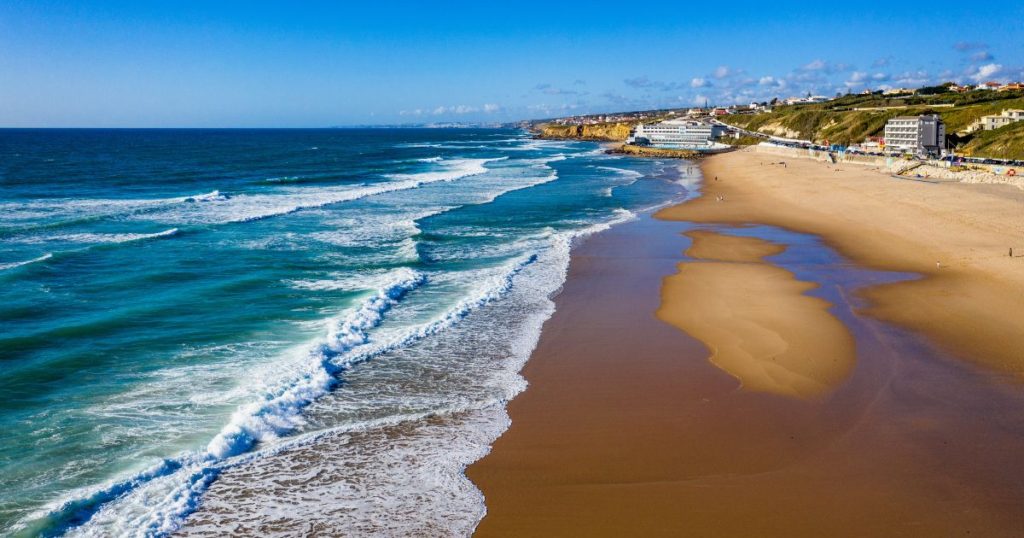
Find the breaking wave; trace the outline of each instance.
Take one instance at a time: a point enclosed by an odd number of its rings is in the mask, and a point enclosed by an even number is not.
[[[35,263],[44,261],[53,257],[53,253],[47,253],[43,255],[33,259],[23,261],[0,264],[0,271],[4,271],[27,265]]]
[[[64,234],[48,236],[42,236],[27,238],[18,242],[31,244],[38,243],[59,242],[82,243],[109,244],[118,244],[172,236],[178,233],[178,228],[173,228],[159,232],[146,234],[136,233],[82,233]]]

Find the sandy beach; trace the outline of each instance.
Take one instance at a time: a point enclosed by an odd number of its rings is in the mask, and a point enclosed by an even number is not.
[[[768,164],[780,158],[739,151],[706,160],[704,196],[591,238],[574,250],[569,277],[524,374],[531,386],[509,404],[512,426],[467,473],[485,495],[488,512],[477,530],[477,536],[950,536],[957,535],[1016,536],[1024,525],[1024,467],[1018,460],[1024,445],[1024,393],[1017,377],[1024,370],[1020,287],[1024,259],[1007,256],[1012,241],[1020,240],[1022,199],[1011,190],[974,185],[937,185],[892,179],[875,171],[791,160],[786,166]]]
[[[660,212],[661,218],[699,222],[768,224],[820,236],[843,255],[870,268],[921,274],[920,280],[870,288],[864,291],[871,303],[869,314],[926,334],[968,359],[1020,377],[1024,373],[1024,192],[1003,185],[937,184],[898,179],[858,165],[827,165],[815,161],[785,158],[748,150],[710,158],[702,165],[706,179],[703,198]]]

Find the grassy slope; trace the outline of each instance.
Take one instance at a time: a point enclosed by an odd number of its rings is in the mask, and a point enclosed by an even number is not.
[[[957,150],[969,156],[982,156],[987,157],[1017,159],[1024,158],[1024,122],[1018,122],[998,129],[979,133],[966,144]]]
[[[941,115],[947,126],[947,132],[952,133],[964,129],[983,115],[996,114],[1007,108],[1024,108],[1024,96],[1018,93],[975,92],[981,95],[936,96],[932,98],[883,99],[877,96],[847,96],[824,104],[779,107],[773,113],[752,115],[737,115],[726,118],[726,123],[781,136],[786,136],[845,144],[859,142],[870,136],[880,136],[883,132],[886,121],[894,116],[913,115],[935,112]],[[906,109],[871,111],[853,111],[854,107],[896,106],[911,105]],[[929,104],[956,101],[957,106],[953,108],[932,108]],[[1005,151],[1013,152],[1017,146],[1008,143]],[[1014,158],[1024,157],[1024,153],[1017,153]],[[986,147],[997,147],[986,143]]]
[[[756,145],[763,141],[763,139],[758,137],[744,135],[738,138],[723,137],[716,140],[717,142],[733,146],[745,146]]]

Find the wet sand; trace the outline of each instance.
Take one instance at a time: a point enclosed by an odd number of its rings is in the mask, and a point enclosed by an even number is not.
[[[480,536],[1017,536],[1024,527],[1024,412],[1024,391],[990,371],[954,357],[920,336],[865,316],[857,289],[895,281],[896,275],[862,271],[811,237],[772,229],[715,229],[733,235],[755,235],[788,248],[768,261],[794,279],[819,285],[805,293],[834,305],[829,311],[844,324],[855,341],[856,358],[851,371],[821,397],[808,399],[741,388],[738,380],[708,361],[712,352],[691,336],[654,317],[662,303],[663,280],[677,274],[693,225],[644,217],[591,238],[574,249],[569,277],[535,352],[523,372],[531,386],[508,405],[512,424],[487,456],[466,472],[485,495],[488,513],[476,530]]]
[[[679,273],[665,278],[662,293],[663,301],[657,312],[658,318],[675,326],[704,343],[711,351],[710,361],[738,379],[744,388],[803,398],[819,397],[838,385],[846,377],[854,362],[854,339],[844,325],[828,311],[830,302],[803,294],[818,285],[798,280],[791,273],[764,260],[766,256],[780,254],[786,247],[752,237],[739,237],[701,230],[686,233],[693,243],[685,253],[696,260],[679,264]]]

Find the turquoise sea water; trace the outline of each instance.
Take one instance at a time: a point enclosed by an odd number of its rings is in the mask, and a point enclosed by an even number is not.
[[[360,465],[338,481],[359,483],[339,524],[360,528],[403,511],[453,515],[436,524],[446,532],[463,532],[480,517],[474,490],[455,474],[504,428],[502,403],[523,387],[518,374],[564,275],[571,240],[683,195],[688,177],[674,163],[607,156],[595,144],[533,140],[514,130],[0,130],[0,464],[0,534],[161,535],[180,528],[223,474],[245,467],[252,477],[273,477],[272,463],[288,447],[333,432],[359,430],[365,439],[350,440],[338,457]],[[427,485],[420,470],[446,468],[445,458],[453,460],[448,477]],[[219,495],[220,519],[230,519],[231,497]],[[406,435],[389,430],[387,449],[374,435],[404,423]],[[394,461],[398,444],[418,455]],[[210,534],[217,534],[218,518],[204,518]],[[432,498],[425,490],[448,492]]]

